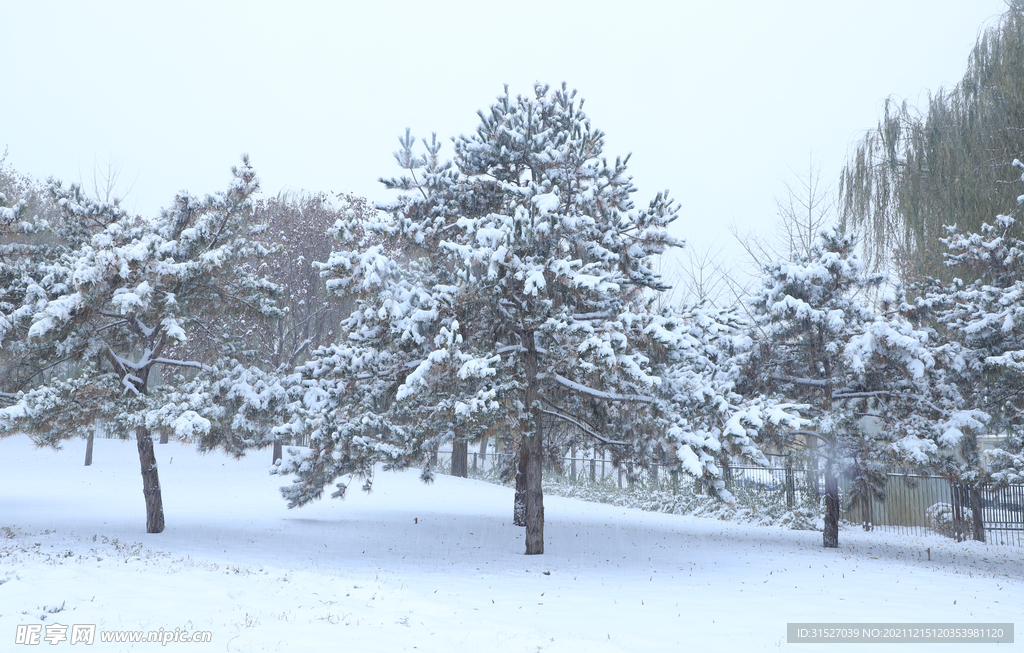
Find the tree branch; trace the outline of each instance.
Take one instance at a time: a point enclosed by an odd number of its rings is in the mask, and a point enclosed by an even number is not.
[[[810,385],[818,387],[824,387],[828,385],[828,382],[823,380],[813,379],[805,377],[801,378],[788,376],[779,374],[772,374],[771,377],[773,380],[793,383],[805,385]]]
[[[613,445],[624,445],[628,444],[627,442],[608,439],[596,433],[574,419],[568,416],[558,412],[541,409],[541,413],[553,416],[575,425],[586,434],[606,444]]]
[[[859,398],[881,396],[891,396],[893,393],[889,391],[871,391],[867,392],[848,392],[832,393],[832,399],[851,398]]]
[[[156,363],[182,367],[189,367],[203,370],[204,371],[213,371],[215,368],[205,364],[193,361],[177,361],[172,359],[160,358],[150,359],[152,363]]]
[[[551,375],[546,373],[542,373],[537,375],[538,380],[553,380],[563,386],[598,398],[613,401],[632,401],[648,403],[653,403],[656,399],[644,395],[628,394],[621,394],[594,389],[570,380],[558,374]]]

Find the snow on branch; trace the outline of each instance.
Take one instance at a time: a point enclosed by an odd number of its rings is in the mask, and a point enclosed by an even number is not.
[[[190,367],[200,369],[209,372],[214,370],[213,367],[194,361],[179,361],[171,359],[161,358],[154,358],[149,362],[184,367]]]
[[[544,379],[549,378],[566,387],[602,399],[613,401],[636,401],[648,403],[653,403],[656,399],[644,395],[628,394],[620,394],[602,391],[577,383],[559,375],[538,374],[539,379]]]
[[[849,392],[832,393],[832,399],[851,398],[861,398],[883,396],[888,396],[894,394],[889,391],[878,390],[880,391]]]
[[[771,378],[777,381],[788,382],[805,385],[809,385],[823,387],[827,385],[826,381],[804,377],[802,378],[789,376],[778,374],[772,374]]]

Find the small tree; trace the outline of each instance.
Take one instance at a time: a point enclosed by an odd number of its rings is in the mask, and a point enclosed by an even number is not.
[[[1024,265],[1024,242],[1018,221],[1010,215],[998,215],[993,223],[983,223],[978,232],[965,232],[947,226],[947,237],[941,241],[948,247],[947,264],[952,272],[970,280],[954,279],[951,283],[934,285],[915,306],[927,320],[932,320],[957,349],[963,363],[959,368],[958,384],[969,403],[987,417],[990,432],[1007,435],[1004,444],[995,452],[989,468],[992,480],[1001,483],[1019,482],[1024,476],[1024,399]],[[958,455],[947,462],[946,472],[952,479],[975,486],[985,479],[975,438],[969,432],[948,444],[956,449]],[[980,514],[980,495],[972,499],[975,514]],[[1014,165],[1024,169],[1024,164],[1015,160]]]
[[[758,319],[755,331],[757,341],[748,364],[748,387],[813,406],[814,427],[793,433],[804,438],[815,466],[820,456],[825,472],[825,547],[838,547],[839,492],[838,475],[843,469],[852,477],[851,500],[866,503],[874,498],[883,499],[886,464],[929,465],[947,440],[962,426],[977,424],[976,415],[960,410],[962,403],[955,386],[946,376],[937,344],[929,332],[915,328],[885,301],[879,307],[869,301],[867,290],[882,285],[884,276],[866,274],[862,263],[855,253],[856,238],[824,231],[819,242],[808,255],[794,253],[790,261],[777,261],[766,267],[762,290],[751,302]]]
[[[233,324],[246,314],[279,315],[274,302],[276,287],[253,271],[252,260],[263,251],[248,239],[258,227],[252,223],[252,197],[259,185],[246,157],[228,190],[200,201],[183,194],[153,221],[132,220],[118,206],[87,199],[75,185],[67,189],[54,182],[50,188],[63,215],[57,235],[63,245],[54,258],[38,262],[46,283],[35,286],[10,314],[19,325],[28,323],[22,347],[32,354],[31,366],[39,370],[70,363],[66,374],[58,377],[33,376],[23,389],[8,398],[14,403],[0,412],[0,433],[28,432],[38,444],[55,447],[97,421],[114,422],[125,438],[134,435],[139,451],[147,513],[147,532],[158,533],[164,529],[162,502],[151,431],[171,433],[183,439],[196,439],[204,449],[219,445],[239,456],[246,447],[264,444],[261,416],[286,401],[276,379],[230,358],[246,346]],[[201,359],[179,357],[189,349],[190,334],[204,333]]]

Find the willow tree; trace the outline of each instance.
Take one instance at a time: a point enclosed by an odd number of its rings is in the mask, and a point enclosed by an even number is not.
[[[1024,2],[1015,0],[997,24],[981,33],[970,55],[966,72],[955,88],[938,90],[922,109],[889,98],[877,128],[867,133],[842,171],[840,182],[840,209],[842,221],[866,235],[863,242],[868,261],[876,269],[895,269],[905,282],[927,277],[948,278],[950,274],[943,262],[944,247],[939,243],[947,224],[972,232],[1016,199],[1015,174],[1010,163],[1024,152]]]

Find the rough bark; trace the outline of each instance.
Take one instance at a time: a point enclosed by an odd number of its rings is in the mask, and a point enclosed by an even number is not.
[[[466,478],[468,477],[468,442],[464,440],[453,440],[452,445],[451,476]]]
[[[838,528],[839,516],[839,493],[838,482],[834,472],[832,461],[827,461],[825,467],[825,509],[823,539],[823,548],[838,548],[839,542]]]
[[[486,470],[486,459],[488,447],[489,436],[486,433],[482,436],[479,450],[479,454],[481,465]]]
[[[526,441],[528,454],[527,459],[526,488],[526,555],[538,555],[544,553],[544,541],[543,537],[544,523],[544,514],[542,484],[542,435],[541,414],[538,409],[535,419],[535,430],[527,436]]]
[[[525,480],[526,488],[525,496],[526,518],[526,555],[539,555],[544,553],[543,529],[544,523],[542,480],[543,436],[543,422],[538,393],[539,383],[537,378],[539,363],[533,333],[529,332],[525,335],[523,344],[526,350],[525,361],[525,370],[528,383],[526,390],[526,410],[533,415],[533,428],[524,435],[524,448],[526,460]]]
[[[272,464],[276,464],[278,461],[283,459],[283,443],[279,440],[275,440],[273,446],[272,460]]]
[[[93,457],[93,452],[95,432],[93,428],[90,432],[87,439],[87,444],[86,448],[84,466],[91,466]]]
[[[153,443],[149,431],[141,427],[136,433],[143,483],[143,489],[147,516],[146,523],[147,533],[161,533],[165,526],[161,492]]]
[[[520,443],[517,470],[515,478],[516,492],[515,490],[513,522],[515,526],[526,527],[526,478],[527,454],[524,443]]]

